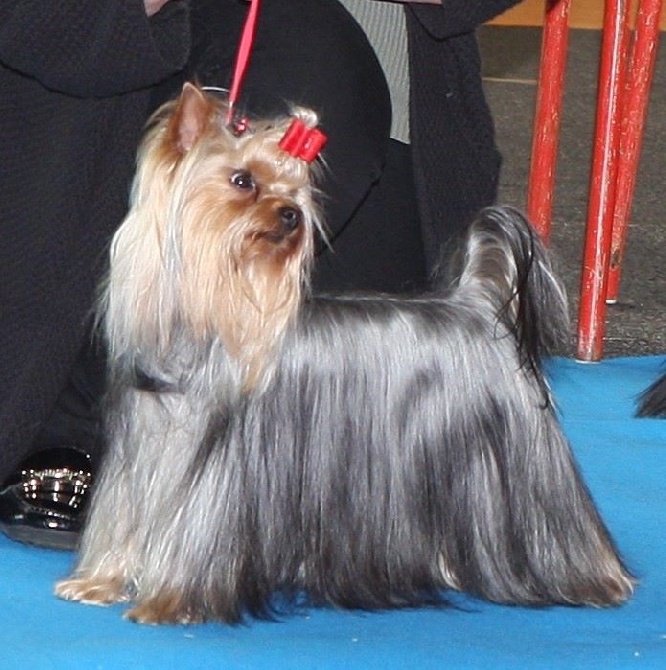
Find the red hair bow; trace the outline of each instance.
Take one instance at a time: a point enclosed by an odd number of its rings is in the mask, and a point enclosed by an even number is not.
[[[279,143],[279,147],[294,157],[301,159],[307,162],[312,162],[317,156],[327,141],[327,136],[317,128],[310,128],[305,125],[302,120],[295,118],[291,123],[285,134]]]

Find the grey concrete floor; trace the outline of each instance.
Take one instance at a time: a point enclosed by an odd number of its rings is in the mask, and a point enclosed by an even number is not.
[[[666,44],[659,54],[648,115],[627,246],[620,300],[608,309],[604,356],[659,354],[666,352],[666,221],[664,215],[666,160]],[[588,200],[588,188],[594,120],[600,35],[598,31],[572,30],[570,34],[568,60],[552,227],[552,246],[570,296],[573,326],[571,355],[573,347]],[[540,52],[541,30],[533,28],[484,27],[480,32],[486,91],[496,124],[498,142],[504,158],[499,198],[502,202],[525,208],[537,71]]]

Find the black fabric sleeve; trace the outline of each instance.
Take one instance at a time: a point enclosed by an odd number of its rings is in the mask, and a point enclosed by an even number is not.
[[[185,65],[189,51],[189,29],[187,4],[181,0],[173,0],[152,18],[147,18],[142,0],[61,0],[45,2],[41,0],[3,0],[0,4],[0,63],[40,82],[44,87],[76,97],[104,97],[140,89],[156,84]]]
[[[497,16],[521,1],[519,0],[442,0],[442,5],[411,3],[407,5],[409,9],[433,38],[442,39],[471,32],[484,23]]]

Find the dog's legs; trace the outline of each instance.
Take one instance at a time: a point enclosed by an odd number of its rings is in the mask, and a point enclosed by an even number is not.
[[[243,602],[247,600],[244,589],[254,594],[259,591],[257,584],[260,580],[248,566],[248,556],[259,547],[248,548],[247,510],[242,503],[245,475],[243,456],[238,454],[238,447],[224,442],[224,428],[215,420],[209,422],[207,430],[205,411],[197,415],[199,429],[203,423],[204,431],[197,436],[198,452],[188,463],[190,475],[181,479],[164,504],[158,520],[147,526],[142,555],[141,573],[136,580],[135,606],[124,615],[137,623],[157,624],[170,623],[176,624],[191,623],[212,619],[236,623],[242,616]],[[181,448],[179,444],[171,444],[168,448]]]
[[[458,409],[460,416],[447,427],[465,426],[451,468],[465,476],[453,479],[451,489],[456,503],[447,521],[454,526],[453,539],[445,538],[441,576],[450,584],[500,602],[535,604],[561,603],[603,606],[620,603],[631,595],[633,583],[582,479],[554,411],[549,386],[541,365],[542,357],[558,352],[558,343],[566,342],[569,329],[564,291],[551,266],[549,254],[524,217],[514,209],[493,207],[483,210],[470,229],[459,286],[455,296],[471,305],[477,317],[490,306],[485,345],[471,352],[476,339],[468,337],[469,346],[463,350],[470,359],[458,375],[457,397],[465,399],[464,412],[454,396],[446,406]],[[468,370],[483,371],[463,386]]]
[[[211,422],[198,394],[137,392],[134,405],[124,407],[120,418],[132,417],[108,456],[91,509],[91,515],[84,534],[79,561],[72,577],[56,585],[56,594],[65,599],[101,605],[130,600],[137,604],[125,616],[138,623],[192,623],[208,617],[238,622],[240,596],[236,595],[242,563],[239,518],[244,512],[236,507],[242,486],[242,468],[226,449],[217,448],[217,443],[224,431],[224,418]]]
[[[139,602],[123,616],[127,619],[136,623],[156,625],[163,624],[187,624],[200,623],[204,621],[204,616],[200,611],[189,607],[185,602],[181,594],[175,593],[162,593],[154,598],[144,599]]]
[[[71,577],[56,584],[55,594],[64,599],[90,604],[106,605],[129,600],[130,571],[127,558],[131,553],[130,544],[131,510],[127,509],[130,498],[130,483],[129,476],[119,459],[112,456],[107,462],[103,476],[99,481],[90,515],[83,536],[77,565],[74,573]]]
[[[114,578],[107,575],[73,577],[59,582],[55,586],[56,595],[65,600],[75,601],[85,604],[99,605],[103,606],[128,601],[130,598],[125,587],[125,580],[121,577]]]
[[[584,483],[553,411],[540,405],[539,393],[515,375],[511,377],[511,391],[487,396],[498,411],[485,410],[487,404],[466,408],[479,417],[478,426],[470,432],[464,456],[464,479],[453,479],[451,494],[455,504],[448,519],[449,533],[443,536],[444,548],[440,562],[443,580],[449,585],[497,602],[530,605],[560,604],[606,606],[621,604],[633,592],[633,579],[626,569]],[[502,404],[509,397],[513,402]]]
[[[72,576],[56,585],[55,594],[64,599],[86,603],[103,605],[130,600],[135,592],[135,582],[142,565],[142,538],[137,529],[149,528],[159,516],[160,501],[171,493],[164,488],[172,485],[173,477],[160,475],[156,462],[163,449],[161,434],[168,422],[164,419],[164,403],[152,394],[128,390],[110,413],[112,441],[94,495],[89,517],[83,535],[76,568]],[[141,417],[128,421],[125,417]]]

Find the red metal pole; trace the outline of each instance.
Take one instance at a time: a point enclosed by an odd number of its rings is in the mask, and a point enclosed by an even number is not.
[[[616,198],[614,213],[608,282],[606,297],[606,303],[615,303],[618,297],[624,251],[630,216],[642,143],[643,132],[646,118],[659,41],[659,34],[662,0],[639,0],[634,36],[627,76],[627,85],[622,95],[622,121],[620,143],[620,162],[618,168]]]
[[[628,8],[626,0],[606,0],[599,77],[596,122],[585,245],[581,282],[581,291],[578,320],[578,338],[576,358],[583,361],[597,361],[602,357],[606,312],[605,301],[612,231],[612,219],[614,207],[619,141],[619,98],[623,87],[622,76],[626,59],[622,53],[624,48],[626,54]]]
[[[527,214],[535,227],[545,241],[549,239],[552,217],[552,208],[562,103],[564,76],[567,58],[568,38],[568,19],[571,0],[547,0],[545,10],[532,142],[527,201]]]

